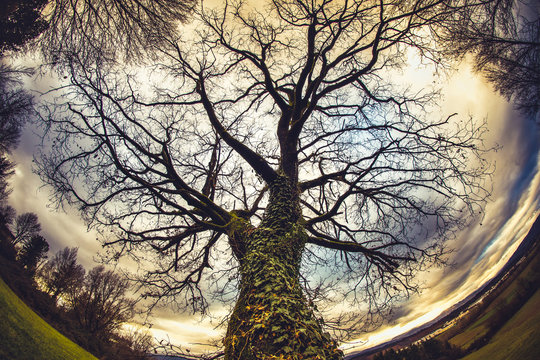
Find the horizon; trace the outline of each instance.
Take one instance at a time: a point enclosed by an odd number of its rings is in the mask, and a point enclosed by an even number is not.
[[[533,118],[528,118],[516,110],[476,73],[468,62],[457,64],[451,75],[435,77],[431,67],[422,68],[416,59],[412,57],[403,77],[419,87],[438,81],[443,93],[441,114],[457,113],[463,117],[472,116],[478,123],[485,119],[489,132],[484,140],[487,148],[498,148],[486,154],[488,160],[496,164],[490,185],[492,189],[491,196],[483,211],[478,215],[448,243],[453,251],[448,260],[455,265],[442,268],[432,268],[417,275],[424,284],[422,293],[414,295],[394,309],[393,315],[383,327],[339,345],[348,354],[372,348],[434,320],[443,313],[478,290],[499,272],[517,248],[540,213],[540,146],[538,121]],[[10,180],[13,190],[8,202],[20,213],[35,212],[39,217],[45,238],[49,241],[51,255],[67,246],[79,248],[79,261],[87,270],[96,265],[102,245],[95,239],[102,236],[92,229],[88,230],[76,209],[67,205],[62,209],[50,205],[50,191],[32,171],[32,158],[40,141],[40,131],[35,124],[27,124],[19,146],[11,156],[17,165],[14,176]],[[231,308],[216,302],[210,305],[214,318],[179,311],[172,306],[154,309],[152,332],[157,339],[168,339],[176,345],[190,349],[192,353],[202,353],[216,348],[210,343],[224,337],[224,327],[215,328],[229,312]],[[53,84],[50,79],[35,77],[26,81],[27,89],[45,91]],[[136,263],[124,260],[119,265],[132,272],[138,271]]]

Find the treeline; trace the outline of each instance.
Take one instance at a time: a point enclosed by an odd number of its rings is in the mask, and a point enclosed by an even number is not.
[[[373,360],[453,360],[461,358],[465,354],[462,350],[446,341],[440,341],[436,339],[430,339],[420,343],[412,345],[406,348],[397,350],[391,349],[376,354],[373,358]]]
[[[0,223],[1,231],[0,242],[1,246],[0,275],[20,298],[49,323],[73,341],[101,359],[145,359],[152,346],[152,337],[143,330],[127,330],[122,326],[127,322],[132,321],[136,311],[136,301],[128,296],[130,285],[128,280],[119,274],[100,266],[96,266],[87,272],[77,261],[77,248],[65,248],[57,252],[49,259],[47,258],[48,242],[37,232],[40,228],[36,215],[30,213],[19,216],[12,224]],[[34,229],[22,240],[21,223],[22,218],[30,219],[31,226],[24,229]]]
[[[127,296],[130,285],[126,278],[101,266],[97,266],[87,272],[77,261],[77,248],[66,248],[49,257],[49,244],[41,234],[41,226],[37,215],[30,212],[18,215],[13,207],[8,205],[8,199],[11,192],[9,180],[14,173],[15,165],[9,157],[10,152],[17,146],[24,124],[34,113],[32,96],[22,88],[22,77],[30,70],[8,67],[3,64],[0,50],[0,276],[20,298],[50,324],[69,338],[101,359],[143,359],[152,345],[152,338],[143,331],[126,331],[122,325],[134,318],[136,301]]]
[[[40,234],[35,234],[20,242],[14,242],[20,233],[16,231],[10,236],[11,230],[4,224],[0,242],[2,246],[2,259],[0,267],[0,275],[16,293],[20,297],[49,323],[81,346],[102,359],[143,359],[152,346],[152,339],[148,334],[141,331],[126,332],[121,326],[134,318],[136,301],[128,297],[129,281],[111,270],[107,270],[102,266],[97,266],[87,272],[77,261],[77,248],[64,248],[47,260],[47,253],[42,249],[49,249],[46,241]],[[37,251],[33,244],[41,244],[41,240],[46,246],[39,246]],[[19,222],[15,222],[13,228],[17,229]]]
[[[496,303],[494,312],[487,322],[486,326],[488,329],[487,333],[480,338],[474,341],[467,350],[469,353],[475,351],[486,345],[501,328],[515,315],[536,292],[540,287],[540,259],[537,254],[532,261],[530,270],[525,274],[521,274],[516,280],[516,287],[509,298],[501,299]],[[525,268],[525,263],[521,265]],[[536,251],[539,251],[537,246]]]

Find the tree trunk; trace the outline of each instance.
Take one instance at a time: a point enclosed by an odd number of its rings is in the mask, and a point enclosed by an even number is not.
[[[313,310],[303,294],[299,281],[299,268],[306,240],[306,235],[301,223],[297,191],[291,187],[287,178],[280,176],[270,187],[270,198],[264,218],[259,227],[255,228],[243,221],[244,225],[232,226],[229,236],[233,249],[240,262],[240,294],[230,319],[224,343],[226,360],[283,359],[342,359],[343,355],[328,333],[323,332],[322,320],[315,317]],[[242,224],[242,220],[235,218],[238,224]]]

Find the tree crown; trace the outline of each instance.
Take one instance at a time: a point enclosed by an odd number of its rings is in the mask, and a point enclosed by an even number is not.
[[[444,240],[465,223],[466,213],[475,214],[487,195],[483,182],[490,169],[480,158],[482,127],[451,114],[440,116],[429,112],[436,95],[428,92],[414,93],[392,82],[387,73],[403,65],[409,48],[428,58],[434,53],[428,33],[436,30],[456,3],[444,1],[275,1],[269,2],[270,16],[244,7],[242,2],[226,3],[221,11],[202,9],[196,13],[194,38],[163,37],[155,51],[160,60],[145,76],[154,83],[150,91],[141,89],[141,76],[112,66],[94,65],[72,53],[66,64],[71,85],[64,99],[46,119],[55,151],[40,158],[38,171],[56,189],[57,200],[77,203],[89,222],[116,232],[105,241],[116,249],[113,257],[125,252],[154,266],[143,278],[149,296],[171,296],[200,310],[207,306],[202,289],[210,286],[225,298],[230,297],[226,283],[237,279],[229,270],[237,266],[232,238],[239,228],[247,231],[260,224],[268,205],[270,188],[285,177],[302,212],[298,222],[306,230],[308,247],[302,261],[305,289],[314,297],[339,294],[367,305],[364,326],[398,299],[417,288],[412,275],[429,264],[444,262]],[[207,279],[214,285],[200,285]]]

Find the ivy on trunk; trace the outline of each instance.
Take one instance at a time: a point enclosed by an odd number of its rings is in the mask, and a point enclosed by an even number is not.
[[[246,224],[232,236],[237,241],[241,241],[245,250],[239,257],[240,269],[240,294],[229,322],[226,336],[224,342],[226,359],[341,359],[343,354],[337,347],[337,343],[324,331],[322,319],[316,317],[302,290],[299,280],[302,255],[308,237],[302,223],[297,189],[291,187],[289,179],[284,176],[278,176],[270,186],[269,204],[260,225],[256,229]]]

